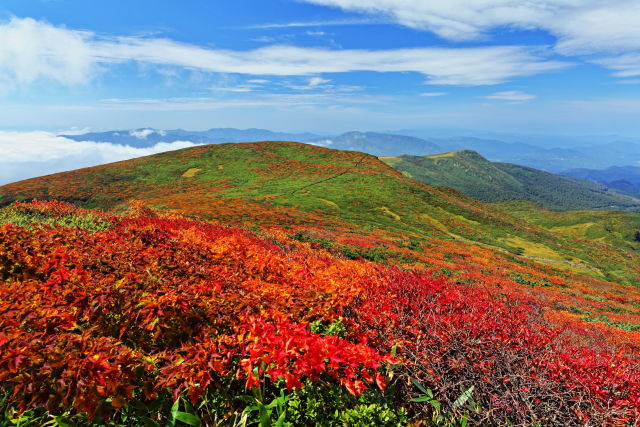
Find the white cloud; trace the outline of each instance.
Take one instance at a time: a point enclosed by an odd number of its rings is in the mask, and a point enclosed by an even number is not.
[[[437,97],[444,96],[448,94],[447,92],[425,92],[420,94],[421,96],[430,97]]]
[[[235,93],[244,93],[251,92],[254,90],[255,86],[251,85],[240,85],[242,86],[230,87],[221,87],[217,86],[215,87],[211,87],[212,91],[232,92]]]
[[[245,27],[249,29],[272,29],[289,28],[312,27],[337,26],[362,25],[370,24],[376,22],[370,19],[346,19],[342,20],[333,20],[319,21],[297,22],[275,23],[260,24]]]
[[[317,140],[319,141],[308,142],[312,145],[316,145],[326,147],[333,145],[333,140],[329,139],[328,139]]]
[[[345,10],[384,16],[402,25],[421,30],[433,32],[444,38],[455,41],[470,40],[484,37],[492,29],[503,27],[546,30],[558,38],[557,50],[565,53],[626,51],[640,49],[640,3],[636,0],[453,0],[439,1],[414,0],[301,0],[310,3],[341,8]]]
[[[217,50],[177,42],[167,39],[130,37],[102,38],[91,33],[65,29],[30,19],[13,18],[8,23],[0,24],[0,81],[8,79],[17,83],[31,83],[42,78],[68,84],[84,83],[90,80],[97,69],[120,63],[134,62],[163,66],[176,66],[199,71],[264,76],[309,76],[325,73],[339,73],[357,71],[398,72],[417,72],[425,75],[429,83],[445,85],[483,85],[500,83],[514,78],[567,68],[567,63],[545,59],[540,52],[523,46],[499,46],[464,48],[420,48],[377,50],[340,50],[274,45],[248,51]]]
[[[96,64],[92,57],[90,40],[92,35],[86,32],[69,30],[53,26],[30,19],[21,19],[13,18],[8,23],[0,24],[0,81],[4,80],[21,84],[28,84],[44,78],[67,85],[87,83],[94,73]]]
[[[331,82],[332,81],[328,79],[324,79],[320,77],[313,77],[309,79],[308,85],[313,88],[313,87],[317,87],[324,84]]]
[[[601,52],[606,53],[631,51],[640,49],[640,2],[633,0],[619,0],[591,1],[583,0],[578,2],[579,6],[570,8],[567,12],[560,15],[554,15],[550,31],[559,36],[557,50],[566,54]]]
[[[146,140],[148,136],[153,134],[156,133],[161,136],[165,136],[166,135],[166,131],[162,130],[148,129],[139,129],[135,130],[130,130],[129,133],[132,136],[136,137],[137,139]]]
[[[526,93],[519,91],[500,91],[502,92],[497,92],[490,95],[486,96],[487,99],[496,100],[508,101],[515,102],[523,102],[532,100],[536,98],[536,96],[531,94]]]
[[[297,84],[289,82],[284,82],[283,86],[287,88],[292,89],[299,91],[305,91],[323,88],[326,89],[334,89],[333,85],[328,84],[331,83],[331,79],[326,79],[316,76],[315,77],[311,77],[305,80],[304,84]]]
[[[59,132],[57,132],[57,134],[62,135],[82,135],[91,132],[91,129],[87,127],[81,128],[77,127],[73,127],[69,129],[64,129]]]
[[[164,98],[116,98],[102,99],[103,104],[95,111],[113,110],[122,111],[211,111],[232,108],[261,108],[266,107],[271,110],[276,109],[298,109],[308,107],[332,105],[338,103],[348,105],[386,105],[393,100],[389,97],[361,94],[355,97],[351,91],[337,92],[326,93],[309,92],[293,93],[277,93],[255,94],[228,99],[220,99],[212,97]]]
[[[617,57],[611,57],[592,61],[613,70],[614,70],[614,75],[618,77],[633,77],[640,76],[640,53],[628,53],[630,54],[621,55]]]
[[[6,132],[0,131],[0,185],[19,180],[69,170],[144,156],[167,151],[190,147],[197,144],[187,141],[182,141],[170,143],[160,143],[148,148],[137,148],[106,143],[99,143],[88,141],[76,141],[55,135],[49,132]]]
[[[98,44],[96,51],[98,60],[109,62],[140,61],[153,64],[164,65],[168,64],[214,72],[260,75],[288,76],[359,71],[398,72],[417,72],[426,75],[432,84],[473,85],[496,84],[515,77],[536,74],[566,68],[566,63],[543,60],[530,49],[517,46],[503,46],[453,49],[443,48],[421,48],[386,50],[336,50],[287,46],[270,46],[250,51],[238,52],[206,49],[160,39],[121,39],[119,43]]]

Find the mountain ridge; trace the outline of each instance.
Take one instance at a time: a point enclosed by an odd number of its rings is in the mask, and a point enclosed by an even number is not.
[[[381,156],[394,155],[398,153],[407,154],[424,154],[440,152],[442,148],[432,141],[416,137],[393,134],[370,132],[351,131],[334,137],[321,138],[317,138],[310,141],[303,141],[330,148],[345,150],[366,152],[376,156]]]
[[[535,138],[530,142],[507,141],[486,137],[464,136],[431,137],[419,132],[408,132],[404,134],[389,132],[350,131],[337,135],[324,136],[312,133],[275,132],[265,129],[256,129],[214,128],[203,131],[190,131],[181,129],[167,130],[148,128],[88,133],[78,135],[60,134],[60,136],[77,141],[88,141],[126,145],[138,148],[147,148],[162,142],[190,141],[196,144],[206,144],[232,142],[250,142],[282,140],[309,143],[339,149],[360,151],[379,156],[424,155],[466,149],[474,150],[490,160],[517,164],[557,173],[571,169],[580,168],[602,169],[612,166],[621,166],[634,162],[640,162],[640,145],[633,140],[604,142],[601,137],[583,145],[567,145],[566,141],[555,146],[553,142],[543,143]]]
[[[473,198],[487,202],[500,202],[516,200],[527,200],[555,210],[598,209],[640,209],[640,200],[609,192],[605,186],[588,181],[554,174],[529,167],[500,162],[491,162],[477,152],[470,150],[460,150],[435,155],[387,157],[381,159],[407,176],[430,185],[439,185],[452,187]]]
[[[255,142],[269,140],[306,140],[318,138],[318,135],[310,133],[298,133],[276,132],[264,129],[254,128],[243,129],[229,128],[214,128],[202,131],[190,131],[181,129],[165,130],[150,128],[139,128],[140,129],[106,131],[102,132],[91,132],[77,135],[61,134],[59,136],[77,141],[89,141],[131,146],[138,148],[147,148],[162,142],[189,141],[198,144],[204,144],[234,142]]]
[[[589,180],[601,183],[631,196],[640,197],[640,166],[613,166],[605,169],[591,169],[583,168],[573,169],[562,172],[562,174],[576,178]]]

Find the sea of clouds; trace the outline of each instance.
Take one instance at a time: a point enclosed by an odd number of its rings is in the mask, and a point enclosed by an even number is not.
[[[77,141],[62,137],[55,133],[42,131],[24,132],[16,132],[0,131],[0,185],[39,176],[129,159],[193,146],[197,144],[189,141],[179,141],[168,143],[162,142],[147,148],[138,148],[122,145],[90,141]]]

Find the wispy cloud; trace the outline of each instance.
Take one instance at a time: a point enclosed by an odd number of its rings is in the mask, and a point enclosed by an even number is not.
[[[554,50],[564,56],[605,55],[605,58],[595,58],[592,62],[613,70],[616,77],[627,77],[640,76],[640,5],[637,0],[608,0],[604,1],[582,0],[530,0],[526,1],[500,0],[449,0],[445,1],[399,0],[300,0],[310,3],[338,8],[352,12],[358,12],[378,18],[382,16],[389,20],[414,29],[432,32],[445,39],[453,41],[480,40],[490,38],[492,30],[506,28],[526,30],[537,29],[547,32],[556,38]]]
[[[519,91],[500,91],[502,92],[497,92],[490,95],[486,96],[487,99],[496,100],[515,102],[523,102],[532,100],[536,98],[536,96],[531,94],[526,93]]]
[[[420,95],[426,97],[437,97],[444,96],[448,94],[447,92],[425,92],[420,94]]]
[[[614,70],[614,76],[621,77],[633,77],[640,76],[640,53],[631,53],[613,57],[594,60],[592,61],[613,70]]]
[[[564,102],[565,105],[572,109],[580,109],[581,111],[585,111],[618,115],[622,114],[635,116],[637,117],[640,112],[640,99],[614,98],[598,97],[593,99],[581,100],[569,100]]]
[[[292,89],[305,91],[323,88],[333,88],[333,85],[328,84],[332,81],[321,77],[315,76],[307,79],[304,84],[298,84],[286,83],[285,87]]]
[[[268,107],[282,109],[301,107],[339,105],[383,105],[389,102],[390,97],[366,95],[362,94],[355,96],[351,93],[328,92],[330,93],[277,93],[249,94],[238,93],[236,97],[230,99],[226,98],[222,99],[213,97],[160,98],[111,98],[102,100],[102,105],[94,107],[101,109],[107,109],[145,111],[202,111],[241,107]]]
[[[374,19],[363,19],[348,19],[336,20],[314,21],[284,22],[286,23],[269,23],[253,25],[244,27],[248,29],[272,29],[291,28],[316,27],[339,26],[362,25],[366,25],[380,22],[375,20]]]
[[[379,50],[314,48],[274,45],[247,51],[222,50],[181,43],[169,39],[129,37],[105,38],[91,33],[66,29],[31,19],[14,18],[0,26],[0,80],[24,84],[46,79],[70,85],[89,82],[97,72],[122,63],[134,62],[159,66],[172,66],[207,72],[241,74],[259,76],[310,76],[326,73],[342,73],[356,71],[397,72],[415,72],[425,75],[428,83],[443,85],[488,85],[500,83],[521,76],[527,76],[566,68],[570,64],[546,59],[536,50],[520,46],[498,46],[463,48],[418,48]]]
[[[254,91],[255,87],[254,85],[240,85],[242,86],[228,87],[213,87],[212,90],[215,91],[230,92],[241,93],[245,93]]]
[[[365,13],[375,17],[383,16],[404,26],[432,32],[446,39],[455,41],[470,40],[486,37],[489,31],[496,28],[542,29],[549,32],[558,38],[557,49],[565,54],[638,50],[640,46],[640,2],[633,0],[608,0],[604,1],[582,0],[531,0],[525,1],[503,0],[458,0],[436,1],[412,0],[301,0],[309,3],[340,8],[347,11]]]
[[[625,79],[627,80],[622,80],[616,81],[617,84],[632,85],[640,85],[640,79]]]
[[[360,71],[395,72],[415,72],[425,74],[431,84],[472,85],[495,84],[517,77],[541,73],[566,68],[566,63],[544,60],[529,49],[517,46],[504,46],[454,49],[440,48],[422,48],[383,50],[338,50],[284,46],[271,46],[249,51],[227,51],[206,49],[159,39],[122,39],[117,43],[100,43],[95,46],[96,60],[103,63],[137,61],[161,65],[174,65],[214,72],[257,75],[293,76]]]

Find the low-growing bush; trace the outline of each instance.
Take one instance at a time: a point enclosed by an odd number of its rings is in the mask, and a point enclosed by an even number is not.
[[[526,293],[455,283],[452,270],[442,266],[437,277],[430,271],[400,269],[362,260],[351,260],[313,249],[277,233],[264,240],[245,230],[183,219],[103,216],[62,204],[40,202],[9,207],[32,215],[28,223],[0,225],[0,411],[7,425],[180,425],[272,425],[402,425],[410,422],[437,425],[485,425],[632,424],[640,421],[640,369],[637,345],[613,346],[608,338],[582,324],[557,326],[548,321],[538,300]],[[101,231],[59,223],[72,209],[75,217],[95,219],[106,228]]]

